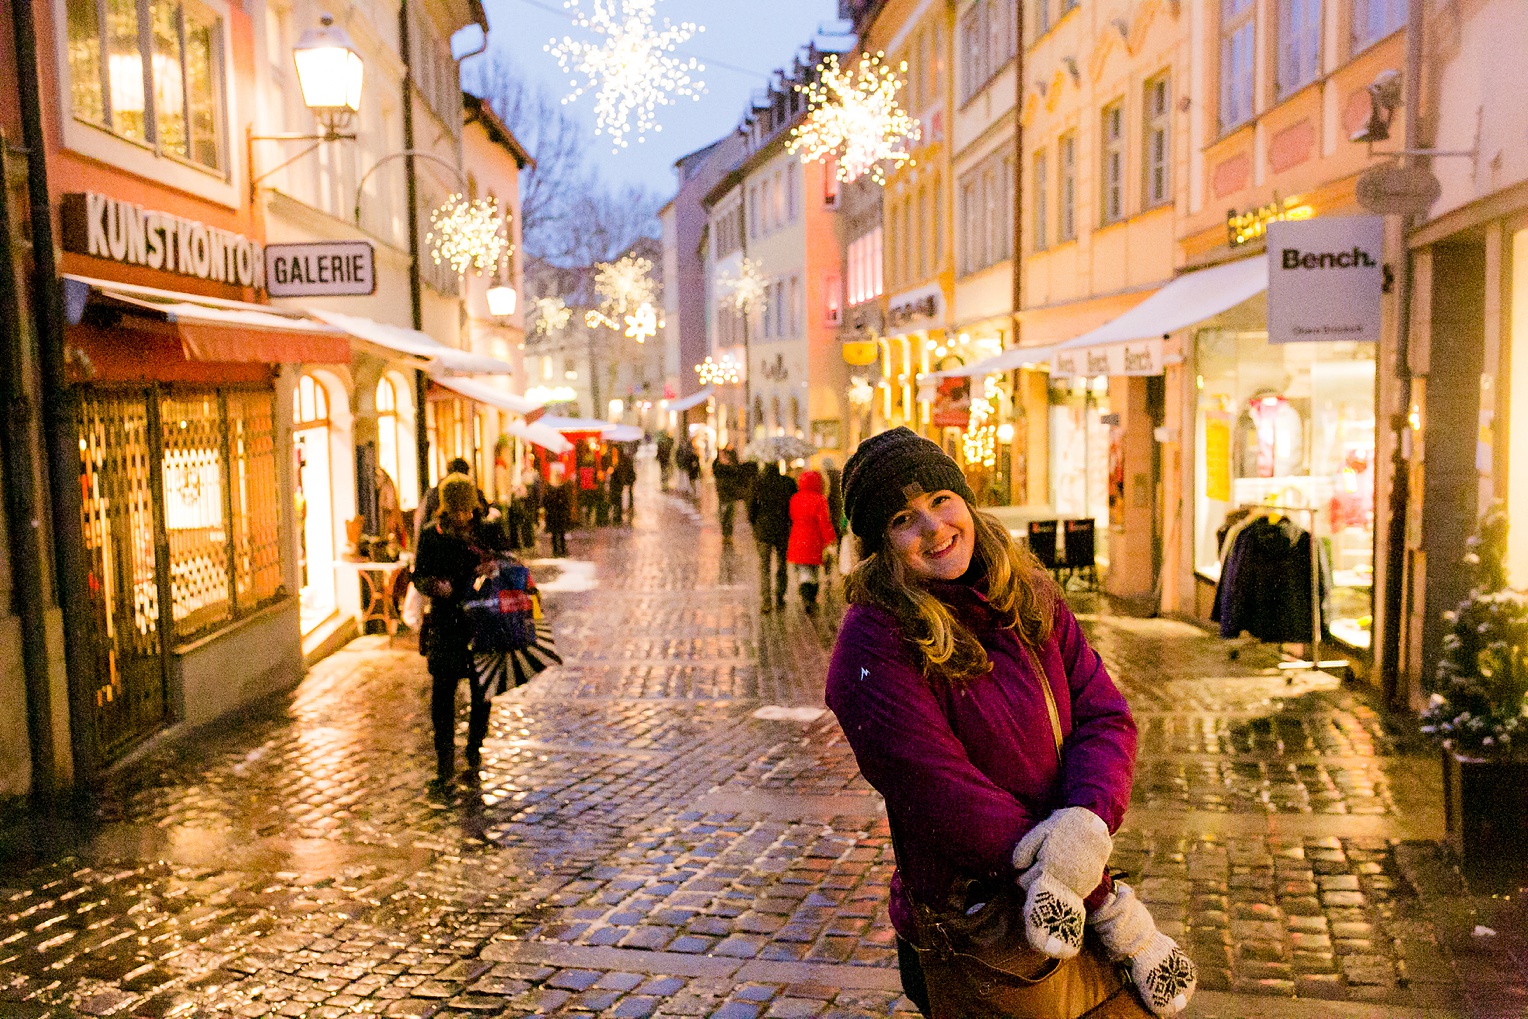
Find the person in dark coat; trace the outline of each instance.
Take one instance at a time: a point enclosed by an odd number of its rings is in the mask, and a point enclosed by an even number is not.
[[[550,479],[541,496],[546,531],[550,537],[553,557],[563,557],[567,556],[566,533],[573,521],[574,509],[572,485],[566,480],[566,469],[563,463],[554,461],[549,467]]]
[[[890,883],[890,906],[904,988],[923,1014],[930,1014],[927,986],[916,950],[917,906],[946,911],[949,893],[962,882],[975,881],[974,896],[1016,881],[1025,892],[1025,934],[1030,947],[1054,958],[1076,957],[1088,927],[1110,961],[1129,964],[1136,992],[1158,1017],[1183,1010],[1195,987],[1194,965],[1124,882],[1111,879],[1106,866],[1131,799],[1137,735],[1130,708],[1063,599],[1030,550],[1014,542],[1002,522],[974,510],[974,496],[960,468],[938,445],[900,427],[865,440],[843,472],[846,511],[864,556],[848,581],[849,602],[829,667],[825,693],[865,778],[884,796],[898,868]]]
[[[618,525],[631,517],[634,511],[633,489],[636,481],[635,462],[627,446],[612,443],[613,462],[609,474],[609,485],[612,517],[613,523]]]
[[[476,579],[504,554],[503,529],[487,524],[479,511],[477,489],[465,474],[452,473],[439,483],[440,507],[435,520],[422,531],[413,566],[413,584],[429,600],[420,642],[432,680],[431,713],[437,762],[436,782],[445,787],[455,776],[455,701],[458,682],[467,678],[472,692],[465,757],[469,769],[476,771],[488,725],[489,703],[486,693],[471,682],[474,671],[470,627],[462,605],[472,591]]]
[[[687,477],[690,497],[698,502],[700,494],[699,481],[701,475],[702,461],[692,438],[683,444],[684,460],[683,469]]]
[[[666,492],[670,489],[670,481],[673,468],[673,458],[675,450],[674,438],[665,430],[659,432],[655,440],[656,456],[660,471],[660,490]]]
[[[713,464],[713,474],[719,505],[719,518],[723,542],[731,542],[734,531],[737,503],[748,498],[749,490],[749,476],[739,462],[736,451],[730,446],[721,450]]]
[[[764,464],[762,472],[753,487],[748,504],[748,518],[753,531],[760,562],[761,612],[767,614],[774,607],[783,607],[788,579],[786,556],[791,527],[790,504],[798,488],[795,481],[781,474],[777,462]]]

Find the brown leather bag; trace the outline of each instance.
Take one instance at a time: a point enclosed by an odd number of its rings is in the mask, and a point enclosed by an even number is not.
[[[1014,881],[1005,881],[986,902],[979,902],[980,889],[975,882],[957,883],[942,911],[916,904],[918,928],[914,944],[924,975],[933,1019],[1152,1019],[1118,965],[1110,962],[1091,931],[1086,933],[1081,953],[1069,960],[1056,960],[1032,948],[1027,941],[1023,916],[1024,894]],[[1049,681],[1042,682],[1058,759],[1063,743],[1059,715]],[[1044,680],[1048,676],[1040,659],[1026,647],[1034,672]]]

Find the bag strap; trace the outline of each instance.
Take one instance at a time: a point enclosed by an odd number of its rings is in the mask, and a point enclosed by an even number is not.
[[[1058,763],[1062,758],[1063,736],[1059,713],[1048,673],[1042,660],[1028,644],[1021,641],[1025,651],[1040,680],[1043,691],[1057,755]]]

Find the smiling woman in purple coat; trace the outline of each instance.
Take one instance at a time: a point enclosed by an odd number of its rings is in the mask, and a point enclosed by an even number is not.
[[[844,507],[860,546],[860,562],[846,583],[849,602],[827,677],[826,697],[855,753],[862,774],[885,797],[898,869],[891,881],[890,908],[905,991],[925,1015],[957,1014],[931,1001],[917,948],[928,948],[921,925],[940,912],[974,910],[1007,881],[1022,888],[1024,935],[1035,951],[1060,960],[1080,953],[1086,924],[1111,961],[1127,963],[1143,1003],[1161,1017],[1181,1012],[1194,988],[1193,965],[1173,941],[1160,932],[1126,883],[1109,879],[1106,865],[1131,796],[1137,731],[1127,704],[1046,572],[996,519],[972,510],[973,496],[958,465],[938,445],[902,427],[866,439],[844,468]],[[950,902],[955,889],[965,889],[971,901]]]

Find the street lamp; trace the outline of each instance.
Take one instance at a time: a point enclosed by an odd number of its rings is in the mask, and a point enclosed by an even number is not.
[[[294,48],[295,64],[304,103],[331,135],[346,127],[358,113],[361,100],[364,68],[362,59],[347,33],[335,25],[331,15],[321,15],[319,28],[306,30]]]
[[[496,318],[505,318],[513,315],[517,307],[517,293],[513,287],[502,283],[489,288],[486,292],[486,298],[490,315]]]
[[[297,154],[258,175],[251,175],[250,194],[252,202],[257,195],[260,182],[314,151],[325,142],[356,139],[355,133],[345,133],[359,110],[364,72],[363,61],[347,33],[334,25],[332,16],[324,14],[319,28],[306,30],[294,49],[294,61],[305,106],[314,114],[323,128],[323,134],[286,133],[271,135],[255,135],[251,124],[247,129],[248,166],[254,168],[253,147],[256,141],[304,141],[312,143]]]

